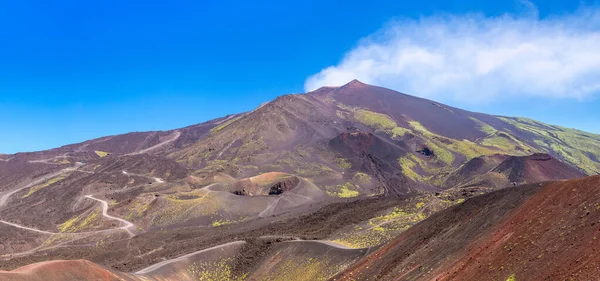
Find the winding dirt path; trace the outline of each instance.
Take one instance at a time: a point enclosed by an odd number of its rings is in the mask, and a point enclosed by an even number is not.
[[[124,155],[135,155],[145,153],[154,150],[163,146],[176,140],[181,136],[181,132],[178,131],[178,130],[173,133],[172,133],[170,138],[160,143],[148,148],[135,152],[127,154]]]
[[[237,139],[235,140],[230,143],[225,147],[221,150],[215,159],[216,160],[220,158],[224,152],[232,146],[237,140]]]
[[[34,160],[29,160],[26,162],[31,163],[41,163],[57,165],[64,165],[64,164],[53,162],[51,161],[58,159],[67,159],[68,157],[68,153],[63,153],[65,154],[55,156],[50,158]]]
[[[157,183],[163,183],[166,182],[162,179],[157,177],[150,177],[145,175],[132,173],[128,172],[124,170],[121,172],[125,175],[130,175],[142,177],[149,178],[153,180]]]
[[[291,240],[285,242],[313,242],[323,244],[332,247],[340,249],[351,250],[356,250],[361,248],[351,248],[338,243],[332,241],[322,240]]]
[[[372,247],[364,248],[352,248],[333,241],[327,240],[305,240],[295,236],[291,236],[269,235],[264,235],[257,238],[262,239],[271,239],[275,238],[290,239],[286,241],[283,242],[313,242],[323,244],[332,247],[340,249],[352,250],[369,249]]]
[[[224,247],[230,246],[231,245],[244,244],[247,242],[243,241],[233,241],[235,242],[231,242],[224,244],[216,246],[202,250],[191,253],[172,259],[163,261],[143,269],[138,271],[133,274],[137,275],[141,275],[149,273],[158,269],[166,265],[179,261],[183,260],[194,255],[206,252]]]
[[[22,229],[40,233],[44,234],[53,235],[57,233],[45,231],[37,229],[24,226],[12,223],[2,220],[0,220],[0,223],[6,224],[14,227]]]
[[[43,182],[46,178],[50,179],[60,175],[68,172],[77,170],[78,168],[82,166],[78,161],[74,167],[66,168],[56,172],[45,175],[45,176],[33,181],[26,185],[22,187],[17,188],[11,191],[6,191],[2,193],[0,193],[0,209],[6,205],[10,196],[22,190],[33,186]]]
[[[263,218],[267,217],[274,214],[274,212],[273,210],[282,198],[283,197],[279,197],[276,199],[263,210],[263,211],[258,214],[258,217]],[[268,211],[271,211],[269,215]]]
[[[85,198],[87,198],[100,202],[102,205],[102,215],[107,218],[114,220],[116,220],[124,224],[126,224],[125,225],[118,228],[118,229],[122,229],[128,232],[131,237],[135,236],[135,234],[128,229],[133,226],[134,226],[134,224],[126,220],[116,217],[112,216],[108,214],[108,203],[107,201],[95,198],[91,195],[86,195]]]

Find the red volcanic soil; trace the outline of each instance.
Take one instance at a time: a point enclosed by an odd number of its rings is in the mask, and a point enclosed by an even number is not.
[[[456,186],[460,186],[468,183],[478,176],[488,173],[500,165],[500,164],[510,156],[497,154],[490,156],[481,156],[470,160],[463,165],[458,169],[448,176],[443,185],[444,188],[451,188]]]
[[[547,154],[539,153],[527,156],[515,156],[501,155],[483,156],[472,159],[463,165],[449,176],[444,183],[444,188],[461,187],[481,186],[483,185],[496,188],[504,187],[513,182],[519,184],[578,178],[585,177],[584,173],[563,162],[560,161]],[[501,183],[493,183],[486,180],[485,175],[493,176],[491,174],[498,176],[502,179]]]
[[[406,149],[390,143],[373,134],[359,131],[342,133],[329,141],[329,147],[351,162],[352,166],[373,176],[384,189],[386,194],[397,196],[414,193],[418,190],[428,189],[426,186],[416,183],[405,176],[397,162],[397,159],[406,154]]]
[[[600,243],[600,175],[581,179],[523,186],[505,189],[468,200],[464,203],[441,212],[418,224],[335,278],[335,280],[506,280],[512,275],[518,280],[595,280],[600,274]]]
[[[395,161],[400,157],[406,154],[405,150],[400,148],[395,145],[388,143],[380,138],[370,133],[362,132],[346,132],[329,141],[329,145],[335,150],[340,152],[345,156],[349,158],[363,154],[369,154],[375,157],[386,160]]]
[[[84,260],[74,260],[70,261],[60,260],[56,260],[28,265],[11,271],[0,271],[0,280],[7,281],[53,281],[78,280],[117,281],[135,280],[124,275],[107,269],[91,262]]]
[[[585,176],[584,173],[554,158],[547,154],[542,154],[538,153],[528,156],[513,156],[509,157],[505,160],[497,167],[492,171],[506,175],[510,182],[529,183],[553,180],[579,178]]]
[[[389,89],[365,84],[357,80],[353,81],[341,87],[335,88],[324,88],[308,93],[322,100],[332,97],[337,101],[349,106],[354,106],[389,115],[400,125],[406,127],[409,120],[417,120],[424,126],[432,131],[445,136],[457,139],[468,139],[473,140],[487,135],[477,129],[475,122],[467,117],[475,115],[473,113],[443,105],[432,101],[400,93]],[[481,116],[475,116],[479,119]],[[489,121],[480,119],[485,122]]]

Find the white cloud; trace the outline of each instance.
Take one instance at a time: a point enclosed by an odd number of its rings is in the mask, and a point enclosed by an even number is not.
[[[571,14],[538,18],[536,8],[529,2],[523,1],[529,12],[522,16],[506,15],[492,18],[479,15],[447,15],[422,18],[418,20],[400,20],[392,22],[376,33],[361,40],[357,47],[348,52],[338,65],[327,67],[305,81],[305,90],[310,91],[322,86],[340,86],[356,78],[366,83],[378,85],[415,95],[446,100],[450,99],[477,102],[487,102],[498,99],[533,96],[582,99],[600,93],[600,10],[587,8]]]

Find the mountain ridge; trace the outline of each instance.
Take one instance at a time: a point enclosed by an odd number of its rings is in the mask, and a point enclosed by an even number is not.
[[[326,256],[329,261],[341,267],[359,256],[356,250],[378,248],[442,210],[479,196],[517,185],[577,178],[600,172],[600,136],[522,118],[502,117],[467,111],[353,80],[344,86],[319,88],[311,93],[283,95],[248,112],[234,114],[178,129],[156,132],[141,132],[104,137],[45,151],[0,156],[0,242],[0,257],[6,270],[49,259],[84,259],[121,272],[135,272],[167,257],[178,256],[243,239],[258,253],[276,244],[272,253],[286,256],[276,268],[294,260],[294,253],[304,253],[303,265],[323,255],[312,247],[324,243],[336,249],[352,249],[343,263],[334,256]],[[261,267],[260,259],[236,256],[222,264],[246,270]],[[327,279],[340,272],[315,269],[315,278]],[[313,243],[277,244],[286,240],[319,240]]]

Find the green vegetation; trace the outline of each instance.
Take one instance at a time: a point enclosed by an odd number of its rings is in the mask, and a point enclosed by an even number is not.
[[[230,258],[214,261],[204,262],[198,263],[194,263],[187,268],[187,274],[191,275],[195,280],[202,281],[238,281],[245,280],[248,274],[244,274],[241,276],[234,276],[231,265],[232,259]]]
[[[43,188],[53,184],[65,178],[60,176],[58,177],[56,177],[49,180],[45,183],[31,187],[28,192],[22,197],[25,198],[29,196]]]
[[[211,226],[214,227],[218,227],[231,224],[238,223],[243,221],[247,218],[241,218],[238,220],[216,220],[211,223]]]
[[[151,195],[147,195],[149,196],[139,196],[132,201],[129,205],[128,207],[129,211],[127,215],[125,217],[126,220],[135,220],[143,218],[145,213],[149,208],[151,203],[155,196]]]
[[[393,138],[400,137],[402,137],[409,133],[411,133],[411,130],[406,128],[400,127],[396,127],[391,130],[391,134]]]
[[[347,159],[343,158],[339,158],[335,159],[335,161],[338,166],[343,169],[351,169],[352,167],[352,165]]]
[[[473,120],[476,124],[478,129],[483,132],[489,135],[495,134],[497,131],[496,129],[486,123],[479,120],[473,117],[469,117],[469,119]]]
[[[66,159],[62,158],[64,159],[58,160],[60,159],[56,159],[52,160],[53,163],[65,165],[66,164],[70,164],[71,162]]]
[[[421,175],[417,174],[413,169],[416,165],[416,163],[412,161],[409,157],[402,157],[398,159],[398,162],[404,174],[405,175],[412,180],[418,182],[422,181],[422,179]]]
[[[591,175],[600,173],[600,163],[596,162],[600,159],[600,135],[593,134],[574,129],[567,128],[545,124],[540,122],[525,118],[510,118],[498,117],[502,120],[516,127],[522,132],[530,135],[536,145],[540,146],[541,151],[554,154]]]
[[[102,158],[110,154],[110,153],[102,151],[95,151],[95,152],[98,156]]]
[[[420,138],[427,147],[434,152],[434,157],[426,158],[420,158],[412,153],[397,160],[402,168],[406,176],[415,181],[438,185],[442,183],[445,176],[453,170],[455,165],[460,163],[455,163],[459,155],[467,161],[474,158],[486,155],[490,155],[501,153],[515,155],[525,155],[536,151],[530,146],[525,144],[512,135],[508,132],[501,132],[496,130],[492,127],[472,117],[480,129],[489,135],[476,141],[451,139],[437,134],[430,131],[417,121],[408,121],[414,135]]]
[[[358,183],[362,185],[367,185],[371,184],[372,178],[372,177],[367,174],[361,172],[357,172],[353,177],[353,181]]]
[[[355,109],[346,107],[346,109],[350,110],[354,113],[354,117],[361,123],[370,127],[371,127],[377,131],[384,132],[391,136],[393,138],[402,137],[411,132],[409,128],[398,127],[397,123],[389,116],[385,114],[375,112],[362,109]]]
[[[176,194],[167,195],[162,198],[166,199],[161,203],[161,208],[148,208],[145,217],[150,219],[149,226],[167,226],[171,224],[201,217],[209,217],[215,220],[218,220],[222,213],[226,212],[225,206],[212,195],[203,190],[195,190],[191,192],[180,192]]]
[[[503,133],[499,133],[491,136],[480,141],[482,145],[490,146],[499,148],[506,151],[514,151],[513,155],[522,155],[529,154],[525,151],[529,150],[533,151],[536,150],[518,140],[514,136],[507,134]]]
[[[362,248],[380,245],[390,241],[392,239],[415,224],[427,218],[434,213],[458,203],[459,201],[442,200],[432,195],[428,195],[412,200],[407,200],[402,204],[376,216],[358,225],[352,231],[345,230],[337,235],[338,238],[333,241],[352,248]]]
[[[226,121],[211,129],[211,134],[214,134],[220,131],[229,125],[238,120],[243,116],[237,116],[239,117],[232,118]]]
[[[397,127],[397,125],[395,121],[387,115],[362,109],[358,109],[355,114],[355,117],[358,121],[379,131],[390,131]]]
[[[516,279],[515,274],[513,274],[509,276],[506,280],[507,281],[516,281]]]
[[[398,162],[402,169],[404,174],[412,180],[414,181],[428,183],[435,185],[441,185],[444,179],[445,175],[453,170],[452,166],[440,166],[420,158],[414,154],[410,154],[406,156],[399,158]],[[415,169],[418,167],[422,173],[422,174],[417,173]]]
[[[329,178],[339,173],[328,166],[320,163],[307,161],[311,158],[302,155],[320,154],[320,151],[312,150],[304,150],[297,148],[295,152],[289,151],[282,152],[279,154],[274,154],[273,158],[278,159],[272,164],[266,164],[261,167],[261,172],[276,171],[281,172],[286,171],[305,178],[313,178],[317,177],[324,178]],[[341,158],[334,158],[332,154],[330,160],[335,163],[330,165],[337,165],[342,169],[351,168],[351,164],[348,160]]]
[[[94,211],[90,213],[84,213],[76,217],[70,219],[63,223],[58,226],[59,232],[70,232],[68,233],[77,232],[87,229],[96,227],[101,224],[101,220],[99,217],[99,211]]]
[[[69,233],[57,233],[52,235],[42,243],[41,248],[49,247],[55,245],[59,244],[63,242],[69,241],[73,239],[73,235]]]
[[[275,254],[279,257],[286,257],[282,261],[281,258],[271,261],[268,274],[260,279],[262,281],[324,281],[328,280],[351,265],[352,261],[342,262],[337,259],[332,259],[327,255],[322,255],[324,257],[316,258],[307,254],[302,254],[291,256],[284,250],[283,250]]]
[[[326,192],[329,196],[343,198],[350,198],[358,196],[360,194],[357,190],[357,186],[349,182],[346,183],[334,186],[325,186]]]
[[[478,144],[467,140],[457,140],[441,136],[431,132],[424,127],[417,121],[410,121],[409,124],[414,130],[419,132],[426,137],[427,144],[433,147],[432,149],[438,158],[446,164],[450,164],[454,162],[454,153],[465,156],[467,160],[484,155],[490,155],[498,153],[499,151]]]

